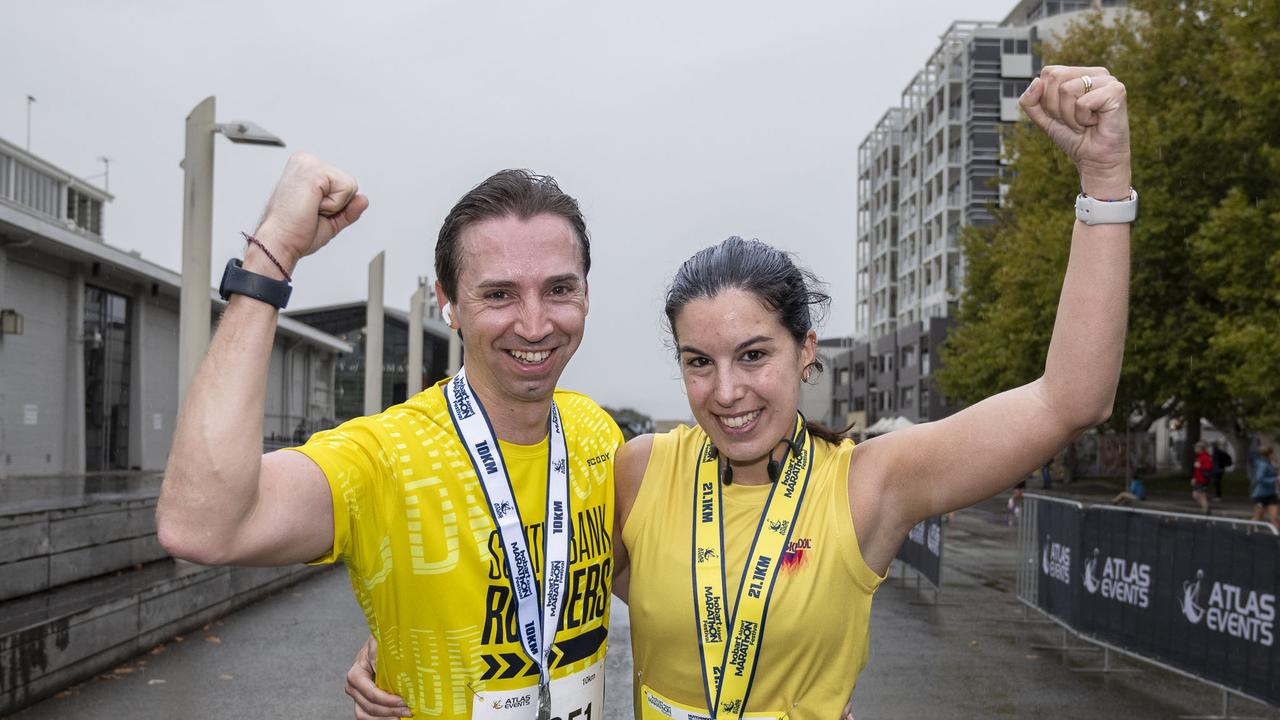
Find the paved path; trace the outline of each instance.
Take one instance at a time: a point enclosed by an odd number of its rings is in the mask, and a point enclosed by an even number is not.
[[[1098,654],[1080,654],[1067,661],[1057,652],[1032,649],[1032,644],[1058,641],[1058,632],[1047,626],[1021,623],[1022,611],[1012,598],[1014,536],[1000,498],[963,512],[946,529],[944,589],[938,605],[927,604],[933,595],[916,593],[914,580],[890,579],[877,595],[873,610],[871,658],[855,696],[855,716],[861,720],[921,718],[1171,718],[1186,714],[1210,714],[1219,707],[1220,695],[1199,683],[1160,670],[1108,675],[1072,672],[1101,664]],[[343,571],[337,569],[285,591],[146,656],[15,716],[22,720],[98,718],[141,720],[180,718],[351,718],[351,703],[342,692],[342,677],[366,631]],[[630,719],[631,667],[625,606],[616,602],[607,670],[608,703],[603,717],[612,720]],[[1242,702],[1232,706],[1239,713],[1276,719],[1280,713]]]

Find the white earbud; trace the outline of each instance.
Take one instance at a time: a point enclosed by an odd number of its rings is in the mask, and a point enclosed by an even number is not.
[[[446,302],[442,308],[441,312],[444,320],[449,327],[453,328],[453,323],[451,303]]]

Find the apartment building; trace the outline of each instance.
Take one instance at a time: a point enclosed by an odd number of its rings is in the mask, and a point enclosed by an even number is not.
[[[880,417],[903,416],[915,423],[942,418],[959,409],[939,392],[932,376],[939,369],[938,352],[954,320],[965,277],[965,261],[961,243],[963,227],[992,223],[991,208],[1001,201],[1001,127],[1019,119],[1018,96],[1042,67],[1036,49],[1038,41],[1056,36],[1086,11],[1119,12],[1123,0],[1022,0],[1001,22],[955,21],[943,32],[935,49],[905,86],[895,107],[888,108],[858,147],[854,347],[834,361],[833,413],[870,424]],[[847,383],[840,383],[840,370],[848,369]]]

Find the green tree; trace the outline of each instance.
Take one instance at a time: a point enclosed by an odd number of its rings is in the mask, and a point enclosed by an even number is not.
[[[1190,441],[1198,438],[1200,416],[1241,437],[1248,431],[1280,427],[1280,195],[1280,73],[1280,3],[1242,0],[1189,0],[1177,3],[1137,0],[1119,22],[1105,23],[1101,14],[1091,14],[1042,51],[1046,63],[1106,67],[1128,88],[1133,145],[1134,182],[1141,195],[1139,218],[1132,235],[1131,313],[1125,363],[1111,427],[1120,430],[1136,417],[1135,429],[1143,429],[1167,411],[1187,418]],[[1068,250],[1077,172],[1034,127],[1024,121],[1010,128],[1005,137],[1009,191],[993,225],[968,229],[964,242],[968,266],[957,326],[945,344],[939,381],[945,393],[967,403],[1035,378],[1042,370]]]

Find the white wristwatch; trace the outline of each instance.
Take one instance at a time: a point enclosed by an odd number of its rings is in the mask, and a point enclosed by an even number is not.
[[[1138,197],[1137,191],[1130,187],[1130,197],[1126,200],[1111,201],[1097,200],[1082,193],[1078,195],[1075,204],[1076,218],[1088,225],[1132,223],[1135,219],[1137,211]]]

